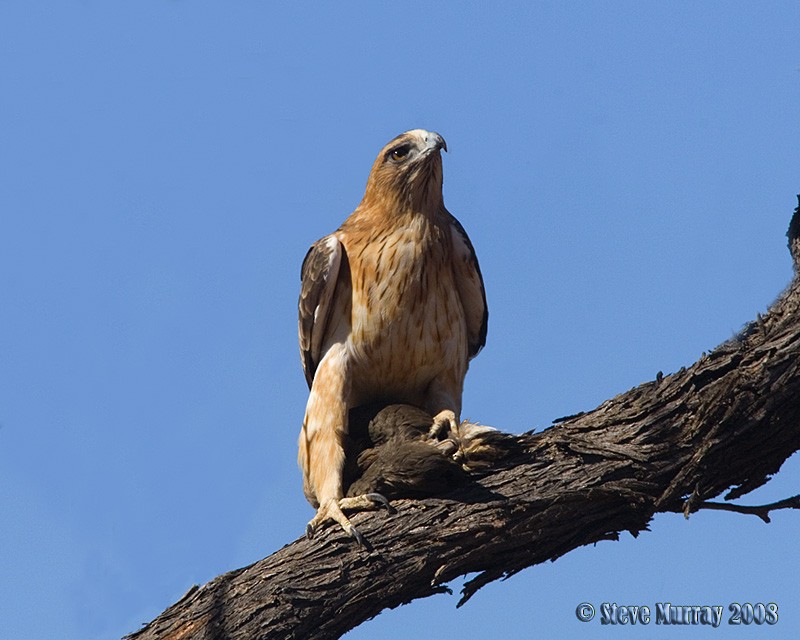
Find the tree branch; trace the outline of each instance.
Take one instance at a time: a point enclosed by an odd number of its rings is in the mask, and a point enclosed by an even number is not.
[[[727,511],[744,514],[749,514],[756,515],[767,524],[771,522],[769,515],[771,511],[783,509],[800,509],[800,494],[788,498],[765,505],[752,506],[704,501],[692,506],[693,511],[703,509]],[[688,508],[691,502],[688,499],[682,511],[687,519],[690,512]]]
[[[601,540],[617,539],[624,530],[636,535],[646,528],[655,513],[714,508],[758,515],[768,523],[771,509],[797,507],[798,497],[757,508],[707,502],[727,490],[726,500],[740,497],[765,483],[800,444],[800,280],[800,205],[787,233],[795,265],[795,279],[769,311],[692,366],[645,383],[601,404],[595,410],[569,417],[542,432],[508,438],[498,464],[477,479],[434,498],[393,501],[397,514],[360,513],[352,519],[371,544],[369,551],[359,547],[338,528],[328,527],[313,540],[300,539],[253,565],[227,573],[192,591],[131,637],[137,640],[166,639],[335,638],[385,609],[446,590],[445,583],[466,573],[479,572],[464,588],[460,605],[486,583]]]

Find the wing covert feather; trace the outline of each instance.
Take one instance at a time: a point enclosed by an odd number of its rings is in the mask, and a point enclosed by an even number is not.
[[[301,268],[301,289],[298,306],[299,310],[298,330],[301,359],[306,380],[310,389],[317,368],[322,357],[322,348],[328,325],[342,260],[342,245],[334,235],[329,235],[315,242],[308,251]]]
[[[485,345],[488,325],[488,310],[483,279],[475,251],[471,242],[464,228],[451,213],[450,218],[452,243],[454,252],[454,272],[456,284],[465,314],[468,337],[468,351],[470,359],[475,357]]]

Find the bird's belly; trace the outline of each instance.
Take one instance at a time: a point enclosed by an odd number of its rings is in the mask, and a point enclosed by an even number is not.
[[[419,405],[424,404],[427,390],[432,381],[445,375],[462,381],[466,372],[467,352],[466,324],[463,309],[453,282],[449,279],[431,284],[430,288],[409,286],[399,296],[353,296],[353,327],[348,347],[351,356],[352,378],[351,396],[354,404],[378,401],[407,402]]]

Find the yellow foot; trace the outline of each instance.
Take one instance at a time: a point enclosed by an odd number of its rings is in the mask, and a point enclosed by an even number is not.
[[[307,525],[306,535],[311,540],[320,526],[329,519],[338,523],[346,533],[355,539],[361,546],[365,546],[365,540],[362,535],[344,514],[344,510],[353,511],[374,510],[385,507],[391,514],[393,510],[388,500],[382,495],[378,493],[369,493],[358,496],[335,499],[328,499],[321,504],[315,516]]]
[[[458,432],[458,423],[455,414],[452,410],[443,410],[436,415],[433,419],[433,424],[428,433],[428,438],[432,440],[441,440],[450,434],[456,435]]]

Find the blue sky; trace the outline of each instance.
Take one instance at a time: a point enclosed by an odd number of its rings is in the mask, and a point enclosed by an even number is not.
[[[767,308],[792,275],[784,234],[800,188],[800,54],[797,3],[692,2],[466,3],[333,3],[308,6],[260,2],[46,2],[7,0],[0,7],[0,637],[14,640],[114,638],[137,628],[179,598],[189,586],[260,559],[301,535],[313,512],[302,496],[295,445],[307,393],[296,346],[296,308],[300,264],[310,243],[335,229],[360,200],[371,162],[386,140],[411,127],[438,130],[446,139],[445,202],[470,233],[483,269],[490,309],[489,342],[468,372],[463,415],[514,432],[546,427],[556,417],[592,408],[611,395],[693,362]],[[585,548],[484,589],[459,611],[456,597],[438,596],[384,613],[346,638],[466,637],[673,638],[684,632],[667,626],[614,629],[574,619],[578,602],[709,604],[776,602],[781,609],[776,638],[800,633],[797,582],[800,515],[781,511],[769,526],[752,517],[710,511],[692,516],[659,515],[648,534]],[[772,501],[798,492],[800,461],[795,455],[773,481],[741,502]],[[716,636],[755,637],[763,629],[722,626]]]

